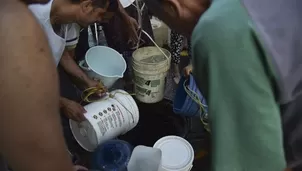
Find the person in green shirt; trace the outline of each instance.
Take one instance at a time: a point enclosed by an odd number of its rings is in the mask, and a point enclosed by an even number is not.
[[[148,7],[155,15],[169,25],[172,29],[192,36],[192,55],[193,59],[192,64],[193,68],[192,73],[200,90],[206,98],[209,106],[209,115],[211,132],[212,150],[212,160],[211,169],[214,171],[281,171],[287,168],[289,160],[295,160],[288,156],[284,146],[288,140],[284,140],[282,127],[283,119],[280,110],[281,106],[278,100],[279,96],[279,83],[280,78],[269,50],[254,25],[257,21],[249,15],[249,6],[245,7],[241,0],[145,0]],[[293,17],[295,13],[286,13]],[[280,2],[285,3],[285,0],[277,0]],[[265,0],[266,5],[271,0]],[[253,4],[259,8],[260,2],[258,6]]]

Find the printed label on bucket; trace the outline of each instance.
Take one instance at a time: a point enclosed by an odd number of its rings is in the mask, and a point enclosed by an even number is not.
[[[137,76],[136,74],[134,81],[135,81],[135,88],[136,98],[140,101],[146,103],[154,103],[159,101],[162,100],[163,96],[164,96],[165,80],[166,76],[164,75],[159,76],[157,75],[148,76],[144,77],[140,75],[141,76]]]
[[[144,87],[147,86],[153,88],[158,87],[160,84],[160,79],[152,80],[146,80],[143,78],[136,76],[135,77],[135,82],[137,85],[144,86]]]
[[[145,96],[145,95],[150,96],[151,94],[151,90],[146,89],[138,86],[138,85],[135,86],[136,90],[136,94],[138,95]]]
[[[149,96],[153,98],[154,96],[155,98],[158,92],[159,94],[159,91],[157,90],[151,90],[141,87],[137,85],[135,85],[136,95],[145,96]]]
[[[121,128],[125,122],[125,119],[118,107],[114,105],[111,105],[111,106],[98,113],[98,114],[93,116],[93,118],[99,120],[98,123],[99,128],[102,135],[103,137],[107,132],[108,130],[116,128]]]

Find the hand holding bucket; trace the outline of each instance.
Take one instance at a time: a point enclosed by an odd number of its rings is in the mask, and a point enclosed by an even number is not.
[[[190,76],[192,72],[192,68],[193,70],[192,65],[193,64],[190,64],[188,65],[183,69],[184,75],[186,78],[190,77]]]
[[[90,100],[90,97],[95,97],[97,102],[100,98],[101,98],[105,96],[106,96],[108,90],[100,81],[100,83],[93,87],[88,88],[83,91],[82,94],[82,100],[86,102],[93,102],[93,100]]]

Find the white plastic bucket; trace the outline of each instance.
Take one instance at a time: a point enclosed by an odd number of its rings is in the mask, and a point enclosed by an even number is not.
[[[170,67],[171,59],[171,53],[167,50],[162,48],[162,50],[168,58],[168,60],[157,47],[153,46],[146,47],[140,48],[133,52],[133,66],[132,64],[134,75],[134,81],[135,85],[134,90],[135,90],[136,98],[140,101],[146,103],[155,103],[161,101],[164,97],[164,92],[167,73]]]
[[[189,171],[191,170],[193,166],[194,156],[194,152],[193,148],[189,142],[182,138],[177,136],[167,136],[162,138],[155,143],[153,147],[156,148],[160,149],[162,152],[162,157],[161,166],[159,170],[160,171]]]
[[[103,143],[120,135],[124,134],[132,129],[137,125],[139,118],[139,111],[135,101],[128,93],[122,90],[115,90],[101,100],[100,101],[89,104],[84,107],[87,112],[84,116],[87,120],[80,123],[70,120],[70,127],[73,135],[81,147],[88,151],[92,152],[98,145]]]
[[[85,57],[85,61],[80,61],[79,65],[87,74],[90,78],[102,81],[102,82],[107,88],[111,88],[114,83],[120,78],[122,78],[127,66],[123,56],[113,49],[105,46],[94,46],[87,51]],[[86,64],[87,66],[84,65]]]

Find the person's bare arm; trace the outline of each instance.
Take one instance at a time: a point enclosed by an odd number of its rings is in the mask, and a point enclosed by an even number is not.
[[[126,31],[127,34],[130,42],[132,42],[132,44],[136,44],[138,40],[138,35],[137,31],[139,28],[139,26],[136,20],[130,16],[128,14],[120,2],[119,0],[118,2],[118,8],[117,15],[119,15],[122,20],[123,24],[128,27],[125,27]]]
[[[25,5],[16,0],[1,0],[0,13],[0,35],[1,39],[0,52],[0,145],[0,152],[11,166],[14,171],[72,171],[72,165],[67,153],[63,137],[62,130],[59,119],[59,100],[58,83],[55,65],[47,44],[47,41],[42,31]]]
[[[60,65],[63,67],[66,72],[75,78],[80,82],[84,84],[87,87],[92,87],[97,86],[98,82],[89,78],[82,70],[77,64],[74,59],[74,49],[67,49],[67,47],[64,51],[64,52],[60,61]]]
[[[126,20],[129,16],[126,11],[123,7],[121,3],[120,2],[119,0],[118,3],[118,9],[117,14],[121,16],[122,18],[122,19]]]

